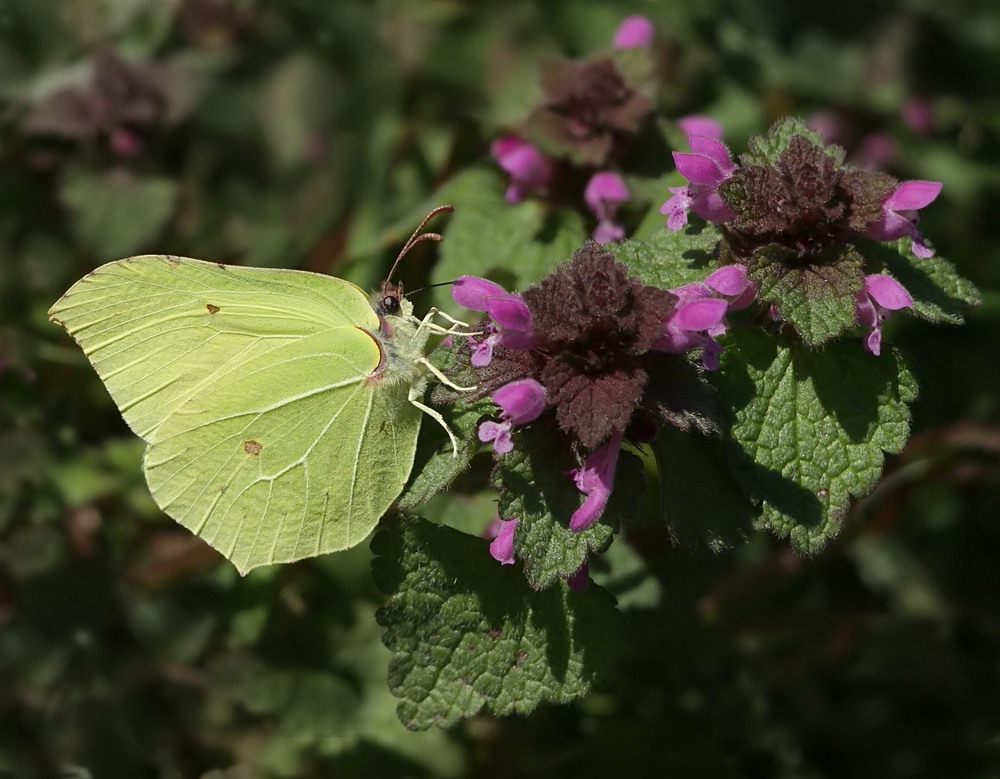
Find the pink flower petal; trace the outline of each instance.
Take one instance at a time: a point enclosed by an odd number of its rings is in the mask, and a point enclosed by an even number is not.
[[[865,347],[873,356],[880,356],[881,334],[881,326],[876,326],[871,331],[867,337],[865,343]]]
[[[504,412],[508,417],[511,423],[517,425],[525,424],[535,419],[544,411],[546,404],[546,394],[544,388],[535,379],[523,379],[506,384],[493,393],[492,399]]]
[[[866,327],[875,327],[879,321],[878,313],[866,289],[856,291],[855,300],[855,317],[858,323]]]
[[[489,546],[490,555],[503,565],[509,565],[515,563],[514,546],[514,539],[518,518],[508,520],[500,520],[499,524],[500,526],[496,536]]]
[[[608,220],[601,220],[596,227],[592,234],[592,238],[599,243],[604,244],[622,240],[625,234],[624,227],[618,223]]]
[[[736,296],[742,294],[749,283],[745,265],[734,264],[722,267],[711,273],[704,282],[707,286],[719,293],[728,296]]]
[[[715,186],[726,178],[715,161],[703,155],[681,152],[673,152],[673,158],[678,172],[691,182],[697,184],[710,185]]]
[[[716,137],[705,135],[693,134],[687,137],[689,144],[693,153],[707,157],[713,161],[724,174],[731,174],[735,169],[729,150],[723,142]]]
[[[878,305],[887,310],[897,310],[912,306],[914,301],[905,288],[894,279],[882,274],[872,274],[865,277],[865,287],[867,292]]]
[[[584,192],[584,199],[591,210],[598,218],[602,218],[604,210],[604,201],[619,203],[629,199],[630,195],[624,182],[619,175],[609,171],[597,172],[589,179]]]
[[[506,454],[513,450],[513,444],[510,433],[510,422],[503,422],[499,423],[491,421],[486,421],[480,425],[477,433],[479,440],[485,443],[492,441],[494,451],[498,454]]]
[[[666,223],[667,228],[674,231],[681,229],[688,222],[687,211],[691,202],[687,187],[670,187],[669,191],[673,193],[671,198],[664,202],[660,208],[660,213],[668,216]]]
[[[670,317],[670,323],[675,327],[682,330],[703,331],[719,323],[725,315],[728,305],[726,300],[715,298],[707,298],[686,303],[676,308]]]
[[[712,137],[720,140],[723,136],[723,128],[719,122],[709,117],[697,115],[686,116],[681,118],[676,122],[686,136],[690,136],[694,134]]]
[[[925,207],[937,197],[943,187],[942,182],[922,180],[912,180],[900,183],[896,188],[886,199],[883,203],[883,208],[895,211],[908,210],[915,210]]]
[[[712,189],[694,194],[691,199],[690,210],[702,218],[715,223],[723,223],[731,220],[735,217],[735,213],[716,190]]]
[[[530,310],[522,297],[514,293],[505,293],[499,296],[488,299],[485,309],[493,320],[502,327],[524,332],[531,332],[531,315]]]
[[[589,580],[589,563],[585,560],[576,571],[567,578],[567,584],[570,589],[574,591],[581,591],[587,588]]]
[[[451,290],[452,297],[458,304],[470,309],[483,312],[487,312],[490,298],[501,298],[508,295],[507,291],[498,284],[487,279],[473,276],[461,276],[453,282]]]
[[[613,48],[618,49],[647,46],[651,44],[654,34],[654,27],[649,19],[640,15],[633,15],[624,19],[615,32],[612,43]]]
[[[580,531],[592,525],[602,513],[613,488],[614,477],[620,450],[623,433],[616,433],[607,442],[589,455],[585,460],[584,467],[575,473],[574,478],[577,488],[586,494],[584,502],[571,516],[569,526],[572,531]]]

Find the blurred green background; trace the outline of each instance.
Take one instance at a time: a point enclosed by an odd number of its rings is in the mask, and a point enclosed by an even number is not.
[[[988,0],[634,2],[380,0],[0,0],[0,777],[298,777],[383,776],[1000,777],[1000,218],[1000,7]],[[508,128],[537,92],[538,61],[553,54],[580,57],[607,48],[617,23],[631,13],[647,14],[656,25],[664,76],[656,106],[666,121],[697,112],[719,118],[735,151],[779,116],[798,113],[822,127],[858,161],[899,176],[944,181],[943,194],[922,213],[921,232],[983,290],[983,302],[963,328],[930,327],[900,315],[888,335],[907,352],[921,385],[912,440],[826,552],[807,560],[763,534],[727,555],[676,550],[657,523],[640,526],[631,537],[647,571],[615,584],[634,641],[620,675],[576,706],[546,707],[525,718],[477,717],[451,732],[408,733],[397,721],[385,681],[387,657],[372,615],[382,597],[371,585],[366,548],[238,577],[230,565],[155,509],[140,473],[143,444],[130,434],[83,355],[44,312],[73,281],[101,263],[143,251],[334,273],[369,288],[378,282],[434,190],[467,165],[488,165],[489,141]],[[490,518],[489,498],[459,495],[436,504],[444,514]],[[418,252],[402,273],[410,288],[430,276],[433,252]]]

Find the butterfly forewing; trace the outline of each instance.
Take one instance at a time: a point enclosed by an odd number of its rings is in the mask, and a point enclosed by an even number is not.
[[[72,287],[48,312],[80,343],[133,431],[148,440],[158,425],[192,394],[219,381],[241,364],[263,356],[285,344],[334,327],[356,325],[376,332],[379,323],[362,290],[340,279],[295,271],[229,267],[190,259],[151,255],[110,263],[95,270]]]

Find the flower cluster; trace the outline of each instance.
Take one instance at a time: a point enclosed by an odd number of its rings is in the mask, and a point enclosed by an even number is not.
[[[607,167],[609,162],[623,151],[652,109],[652,103],[645,93],[629,82],[620,72],[613,58],[605,56],[590,60],[560,60],[550,63],[541,76],[544,97],[517,133],[501,136],[491,144],[491,156],[510,177],[506,195],[507,202],[516,203],[530,196],[548,196],[557,170],[556,155],[576,164],[599,169],[591,174],[582,199],[598,223],[591,234],[594,240],[605,243],[624,239],[625,229],[616,219],[619,206],[631,197],[621,176]],[[651,22],[643,16],[629,16],[621,23],[612,39],[612,49],[648,48],[653,43],[654,31]]]
[[[168,94],[162,73],[154,67],[129,63],[108,48],[101,48],[95,56],[90,84],[64,88],[33,108],[25,122],[25,129],[32,134],[78,140],[86,140],[102,137],[116,157],[133,157],[141,151],[150,132],[165,121],[171,108],[168,104]]]
[[[669,382],[657,380],[669,374],[670,360],[687,364],[681,353],[701,347],[706,368],[717,366],[718,344],[714,338],[725,330],[725,312],[748,304],[755,291],[742,266],[730,266],[714,272],[703,282],[668,291],[640,283],[596,241],[579,248],[570,261],[520,295],[509,293],[491,280],[463,276],[453,284],[453,298],[461,305],[488,314],[480,334],[467,344],[481,395],[489,395],[500,409],[499,418],[480,423],[479,439],[491,443],[497,457],[514,450],[514,428],[545,418],[571,439],[583,465],[567,474],[585,498],[568,520],[571,530],[584,530],[600,517],[611,493],[620,449],[638,409],[673,423],[686,400],[673,395]],[[513,558],[509,543],[515,525],[500,525],[492,551],[502,562]]]
[[[686,186],[670,188],[671,196],[661,207],[669,230],[683,229],[690,213],[720,225],[729,257],[748,268],[777,262],[791,270],[829,264],[853,256],[847,247],[860,240],[893,241],[908,237],[912,254],[925,259],[933,254],[916,229],[917,211],[936,199],[942,185],[936,181],[897,181],[888,175],[846,165],[840,147],[827,147],[816,133],[797,122],[776,125],[767,138],[751,140],[751,149],[736,164],[714,125],[699,123],[686,127],[690,151],[673,153],[676,168],[689,182]],[[872,354],[879,354],[880,326],[890,311],[913,305],[909,294],[896,281],[882,274],[872,286],[871,276],[856,275],[856,320],[871,330],[865,346]],[[780,318],[779,305],[770,300],[773,314]]]

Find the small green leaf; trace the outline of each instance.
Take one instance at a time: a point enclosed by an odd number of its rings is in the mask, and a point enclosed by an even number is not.
[[[611,515],[579,532],[570,531],[568,524],[571,516],[582,503],[584,497],[567,473],[579,465],[574,461],[567,439],[544,426],[534,425],[515,431],[515,450],[498,458],[492,477],[493,486],[500,491],[499,514],[503,519],[519,519],[515,537],[515,554],[523,563],[529,584],[536,589],[544,589],[561,579],[571,576],[585,561],[589,553],[604,548],[611,540],[612,528],[607,522]],[[619,463],[619,479],[630,466]]]
[[[829,344],[824,350],[814,350],[755,331],[734,331],[723,353],[716,379],[725,403],[735,411],[730,452],[737,477],[751,500],[764,502],[758,526],[788,537],[799,552],[816,553],[840,530],[851,499],[865,495],[880,477],[885,452],[900,452],[909,433],[910,413],[908,405],[917,395],[916,383],[896,349],[884,349],[880,358],[869,355],[855,338]]]
[[[667,289],[702,280],[718,267],[716,256],[716,247],[721,237],[716,225],[698,219],[694,219],[681,230],[673,231],[663,228],[653,233],[646,240],[634,239],[606,245],[617,260],[628,266],[630,274],[647,284],[661,288]]]
[[[485,709],[499,715],[531,712],[543,701],[567,703],[588,693],[596,677],[607,675],[625,652],[626,640],[621,618],[609,593],[592,583],[582,592],[573,592],[564,584],[541,591],[530,590],[518,566],[501,566],[489,556],[487,541],[417,519],[390,519],[373,540],[375,584],[391,597],[376,616],[384,631],[383,641],[393,654],[389,670],[389,687],[399,699],[398,716],[408,728],[448,727]]]
[[[980,303],[980,293],[973,283],[959,275],[951,263],[936,255],[929,258],[918,257],[912,253],[910,238],[899,239],[896,246],[875,243],[865,244],[862,249],[866,257],[881,262],[896,280],[904,286],[914,300],[914,305],[909,310],[918,316],[931,322],[964,323],[964,313]]]
[[[775,122],[765,135],[757,135],[750,138],[747,152],[741,156],[741,161],[744,166],[755,165],[774,165],[794,136],[802,136],[821,148],[840,165],[844,158],[843,148],[836,146],[828,146],[820,133],[808,127],[800,118],[786,117]]]
[[[802,262],[775,244],[756,250],[747,276],[758,284],[758,300],[766,304],[773,304],[784,319],[811,345],[823,344],[853,326],[855,322],[855,293],[864,287],[863,259],[852,246],[831,247],[829,252]]]
[[[733,548],[748,537],[756,513],[742,492],[726,460],[723,444],[720,440],[678,430],[669,426],[663,426],[651,444],[660,474],[661,510],[673,540],[688,551],[694,551],[700,542],[715,552]]]
[[[72,225],[83,245],[102,261],[124,257],[137,252],[153,240],[173,213],[177,192],[177,184],[173,180],[160,177],[138,177],[124,170],[114,170],[106,174],[95,174],[79,168],[72,168],[66,172],[60,193],[61,199],[69,211]]]

